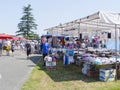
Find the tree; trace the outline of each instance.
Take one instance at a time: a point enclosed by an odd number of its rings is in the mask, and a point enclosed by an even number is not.
[[[30,34],[30,38],[28,39],[39,40],[40,39],[39,35],[34,32],[35,33]]]
[[[31,5],[27,5],[29,6],[25,6],[23,9],[23,14],[24,14],[21,19],[20,23],[18,23],[18,29],[20,30],[16,31],[17,34],[15,35],[19,36],[19,35],[23,36],[27,38],[30,38],[32,34],[33,34],[35,33],[31,30],[36,30],[37,28],[37,24],[35,24],[34,20],[35,22],[35,20],[33,16],[31,11],[32,11]]]

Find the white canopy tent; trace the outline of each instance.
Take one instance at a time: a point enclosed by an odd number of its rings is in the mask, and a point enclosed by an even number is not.
[[[99,11],[95,13],[87,16],[83,18],[78,19],[67,23],[61,24],[57,26],[50,28],[46,29],[44,29],[48,31],[48,33],[55,35],[59,33],[59,34],[64,35],[70,35],[76,37],[76,36],[79,37],[80,33],[82,33],[84,37],[84,33],[85,35],[88,34],[90,36],[96,33],[107,32],[111,32],[112,39],[116,40],[115,42],[118,43],[119,40],[116,39],[119,39],[120,37],[120,13],[116,13],[106,12]],[[116,43],[115,48],[117,48],[118,47]],[[120,44],[119,46],[119,51],[120,49]]]
[[[46,30],[51,34],[61,33],[62,34],[70,34],[70,33],[76,36],[76,35],[79,36],[79,33],[86,32],[88,31],[89,32],[93,31],[92,32],[94,31],[92,30],[100,31],[109,30],[111,33],[111,30],[114,34],[113,30],[114,32],[115,26],[117,30],[118,29],[120,28],[120,15],[119,13],[115,13],[103,12],[99,11],[99,12],[93,14],[85,17],[83,18],[78,19],[71,22],[65,23],[66,24],[61,24],[57,26],[50,28],[44,30]]]
[[[80,33],[85,34],[83,33],[87,34],[96,33],[107,32],[111,32],[112,39],[116,40],[115,41],[115,46],[114,44],[115,48],[116,52],[117,52],[118,45],[118,41],[120,43],[120,13],[116,13],[106,12],[99,11],[95,13],[87,16],[83,18],[78,19],[67,23],[65,23],[61,25],[61,24],[57,26],[50,28],[44,30],[46,30],[51,33],[54,34],[58,33],[58,32],[60,33],[61,31],[61,34],[73,34],[75,36],[77,35],[79,38]],[[119,52],[120,50],[120,44],[119,45]],[[116,59],[117,61],[117,58]]]
[[[103,23],[114,24],[120,24],[120,13],[116,13],[106,12],[99,11],[99,12],[93,14],[86,17],[80,19],[82,23],[83,22],[88,22],[94,20],[99,19],[99,22]]]
[[[82,25],[85,24],[87,25],[87,29],[89,29],[86,31],[92,32],[96,31],[99,32],[103,32],[103,31],[107,32],[111,32],[112,33],[111,37],[112,35],[112,39],[114,39],[116,44],[115,46],[116,50],[118,46],[117,44],[119,40],[118,40],[120,37],[120,13],[116,13],[104,12],[99,12],[95,13],[86,17],[76,20],[75,21],[79,23],[80,26],[78,27],[80,27],[78,31],[80,32],[78,33],[81,33],[85,30],[82,30],[84,26]],[[120,49],[120,44],[119,46],[119,51]]]

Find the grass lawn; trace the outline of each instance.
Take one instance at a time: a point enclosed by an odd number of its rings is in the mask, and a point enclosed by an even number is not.
[[[42,59],[34,69],[31,74],[30,78],[29,79],[23,86],[21,90],[120,90],[120,80],[115,81],[111,82],[103,82],[99,81],[99,78],[94,78],[88,77],[84,75],[81,74],[81,70],[80,67],[79,67],[75,65],[64,66],[61,60],[60,59],[57,63],[57,70],[51,71],[45,70],[47,69],[43,66],[43,62]]]

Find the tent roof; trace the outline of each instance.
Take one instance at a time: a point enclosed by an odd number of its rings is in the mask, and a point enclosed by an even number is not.
[[[88,22],[94,20],[99,19],[99,22],[111,24],[120,24],[120,13],[116,13],[106,12],[99,11],[95,13],[80,19],[78,19],[82,22]]]
[[[95,30],[93,31],[97,30],[99,31],[103,30],[101,31],[106,30],[111,30],[115,29],[115,25],[118,30],[120,27],[120,13],[116,13],[106,12],[99,11],[97,12],[82,18],[69,22],[65,23],[61,25],[56,26],[51,28],[45,29],[51,31],[56,31],[56,30],[61,32],[61,30],[65,31],[69,31],[73,29],[78,30],[85,32],[87,32],[84,30],[90,30],[88,31]]]

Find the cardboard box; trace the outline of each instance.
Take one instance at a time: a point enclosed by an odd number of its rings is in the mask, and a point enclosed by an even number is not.
[[[56,62],[52,62],[52,66],[56,66]]]
[[[46,68],[48,66],[52,66],[52,62],[50,62],[46,61]]]
[[[116,79],[114,78],[110,78],[104,77],[106,78],[102,77],[100,77],[98,78],[102,81],[106,81],[104,82],[109,81],[114,81]]]
[[[114,81],[116,77],[116,69],[109,68],[111,69],[100,69],[99,75],[99,79],[102,81]]]
[[[116,75],[116,69],[100,69],[100,76],[107,76],[112,75]]]

